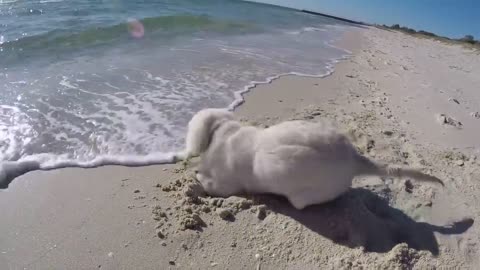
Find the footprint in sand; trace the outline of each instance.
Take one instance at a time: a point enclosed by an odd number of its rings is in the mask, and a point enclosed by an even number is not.
[[[455,104],[460,104],[460,103],[457,99],[453,98],[449,98],[448,100],[457,103]]]
[[[443,125],[447,125],[458,128],[462,128],[463,126],[463,124],[459,121],[451,117],[444,114],[436,114],[437,122],[438,122]]]

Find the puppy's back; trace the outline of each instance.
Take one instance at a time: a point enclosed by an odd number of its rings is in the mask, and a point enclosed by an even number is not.
[[[332,158],[351,157],[355,150],[346,136],[342,133],[329,121],[310,122],[304,121],[287,121],[263,130],[259,139],[263,147],[273,147],[276,145],[295,145],[307,147],[314,149],[323,154]]]

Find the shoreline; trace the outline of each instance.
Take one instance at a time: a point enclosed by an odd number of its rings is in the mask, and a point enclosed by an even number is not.
[[[315,78],[319,79],[324,78],[330,76],[335,72],[335,68],[337,64],[341,62],[346,60],[353,55],[352,51],[346,48],[354,49],[345,41],[345,36],[349,36],[356,31],[359,31],[350,27],[350,29],[345,31],[342,37],[335,41],[325,41],[324,44],[330,47],[344,51],[347,54],[345,54],[338,58],[333,58],[328,61],[326,66],[327,72],[315,75],[311,74],[305,74],[297,72],[291,72],[280,74],[274,75],[267,78],[263,81],[252,81],[241,90],[234,92],[235,100],[228,105],[226,109],[233,111],[240,106],[245,103],[245,95],[249,93],[259,87],[270,84],[277,80],[284,78],[284,77],[295,76],[306,78]]]
[[[334,73],[323,78],[286,76],[255,88],[244,96],[245,102],[234,110],[238,117],[254,125],[267,126],[289,119],[314,120],[323,117],[336,121],[341,129],[346,131],[360,152],[377,161],[418,168],[445,181],[445,189],[399,179],[360,178],[355,180],[354,189],[335,203],[311,207],[303,211],[296,211],[280,198],[269,196],[232,197],[227,199],[198,196],[191,174],[192,168],[177,164],[130,168],[119,166],[108,166],[91,169],[63,169],[45,172],[39,171],[28,173],[13,182],[10,188],[0,193],[0,204],[5,205],[0,212],[5,221],[0,224],[0,263],[12,269],[84,268],[116,269],[120,268],[207,269],[215,267],[223,269],[337,269],[343,267],[418,269],[442,267],[460,267],[473,269],[479,262],[479,226],[465,221],[468,216],[474,220],[480,216],[479,179],[480,165],[475,156],[480,146],[473,138],[480,120],[469,117],[465,110],[471,110],[480,104],[480,95],[474,91],[477,75],[475,59],[462,49],[375,29],[363,29],[346,36],[341,43],[354,53],[351,58],[336,64]],[[447,123],[437,123],[435,113],[442,113],[464,123],[460,129]],[[462,92],[444,90],[452,85],[462,83]],[[230,219],[221,218],[225,213],[231,213]],[[416,54],[424,54],[428,56],[415,58]],[[446,226],[458,221],[460,225]],[[450,96],[461,104],[449,100]]]

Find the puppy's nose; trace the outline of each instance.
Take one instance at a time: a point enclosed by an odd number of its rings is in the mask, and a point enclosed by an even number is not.
[[[199,173],[199,170],[194,170],[194,173],[197,174]]]

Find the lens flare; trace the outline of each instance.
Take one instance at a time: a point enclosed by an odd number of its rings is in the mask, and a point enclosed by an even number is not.
[[[139,20],[133,19],[129,19],[127,23],[128,31],[130,35],[134,38],[141,38],[144,36],[145,32],[144,26],[143,25]]]

